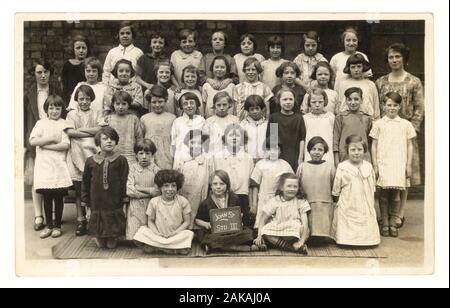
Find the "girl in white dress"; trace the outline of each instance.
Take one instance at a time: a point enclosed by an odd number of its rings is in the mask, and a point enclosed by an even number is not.
[[[206,134],[210,136],[210,140],[209,153],[212,154],[219,152],[223,150],[223,146],[222,137],[224,134],[226,127],[234,123],[239,123],[239,118],[236,116],[229,113],[230,107],[231,109],[233,105],[233,101],[231,97],[227,92],[221,91],[216,94],[213,99],[213,106],[215,115],[208,118],[205,122],[203,130],[204,130]]]
[[[205,122],[205,120],[202,116],[198,114],[198,111],[201,106],[201,102],[196,94],[191,92],[186,92],[179,98],[180,108],[183,113],[184,114],[173,121],[171,132],[171,140],[172,154],[174,158],[174,166],[178,165],[178,162],[186,158],[190,159],[189,150],[185,143],[185,137],[188,132],[192,130],[202,130]]]
[[[37,193],[43,194],[46,227],[39,236],[43,239],[51,236],[54,238],[62,236],[61,221],[64,207],[63,196],[67,194],[67,188],[73,185],[66,162],[66,154],[70,144],[69,138],[65,131],[68,127],[67,121],[61,118],[65,104],[61,97],[56,95],[49,95],[44,104],[44,109],[48,117],[38,121],[31,132],[29,140],[31,146],[36,146],[36,156],[34,174],[34,186]],[[55,222],[53,222],[53,202],[55,205]]]
[[[174,99],[175,115],[178,117],[183,114],[182,106],[180,99],[185,93],[189,92],[195,94],[198,98],[200,105],[203,100],[202,96],[201,87],[199,86],[200,80],[199,70],[192,65],[187,65],[183,70],[182,75],[182,79],[183,87],[178,91],[174,95]],[[197,107],[195,113],[203,115],[201,108]]]
[[[278,144],[270,145],[270,140],[266,138],[266,141],[261,148],[264,150],[265,158],[257,162],[253,170],[250,178],[252,189],[253,198],[250,207],[250,214],[256,217],[254,226],[256,229],[259,225],[259,222],[263,207],[267,204],[270,199],[274,197],[277,189],[280,176],[285,173],[293,173],[292,167],[284,160],[279,158],[282,145]]]
[[[291,173],[284,173],[280,178],[276,195],[263,207],[261,215],[258,230],[258,235],[254,242],[257,246],[261,246],[267,243],[279,249],[297,252],[303,254],[307,254],[307,248],[305,243],[308,237],[309,232],[307,212],[311,210],[307,201],[299,197],[300,186],[298,177]]]
[[[361,89],[363,93],[363,101],[360,107],[363,112],[371,116],[372,120],[377,120],[380,116],[379,98],[378,91],[374,82],[363,77],[364,72],[368,71],[370,67],[369,63],[359,54],[355,54],[348,58],[344,71],[345,72],[350,74],[350,78],[343,80],[339,85],[337,89],[338,97],[340,104],[340,113],[348,110],[346,102],[345,92],[347,89],[357,87]]]
[[[341,81],[349,78],[348,71],[347,73],[343,71],[346,65],[347,59],[352,55],[357,54],[361,54],[368,63],[369,61],[368,57],[364,53],[357,51],[359,40],[358,32],[352,27],[347,27],[341,35],[341,43],[345,50],[336,54],[331,58],[330,63],[336,77],[334,81],[334,89],[337,90]],[[368,78],[372,77],[372,72],[369,68],[364,74],[364,78]]]
[[[306,132],[305,142],[306,146],[313,137],[318,136],[322,137],[328,144],[332,144],[333,140],[333,130],[335,117],[333,113],[325,111],[324,109],[328,104],[328,98],[326,93],[323,89],[317,88],[313,88],[308,98],[308,105],[310,112],[303,116],[305,122]],[[334,156],[331,150],[324,155],[324,160],[329,162],[334,163]],[[304,160],[307,161],[311,160],[310,152],[306,151]]]
[[[350,135],[346,140],[347,152],[349,158],[338,165],[332,191],[336,205],[333,221],[331,234],[337,244],[343,245],[364,246],[371,246],[380,244],[380,235],[376,216],[374,195],[375,191],[375,173],[371,164],[363,159],[365,153],[368,149],[366,142],[364,142],[361,136],[355,135]]]
[[[184,144],[188,149],[188,153],[180,158],[174,166],[174,169],[183,174],[185,179],[183,186],[179,193],[187,199],[191,206],[191,221],[188,229],[198,229],[198,226],[194,224],[194,221],[201,202],[207,198],[208,194],[208,181],[214,172],[214,161],[212,157],[206,153],[209,136],[205,135],[200,129],[197,129],[186,132],[184,140]]]
[[[385,115],[382,119],[375,122],[369,136],[373,138],[372,147],[372,155],[375,173],[377,177],[377,186],[380,187],[380,198],[379,203],[382,221],[381,232],[381,236],[387,236],[398,237],[397,222],[399,218],[400,204],[400,193],[410,186],[410,180],[412,172],[413,140],[416,136],[416,132],[412,124],[408,121],[399,117],[399,111],[401,107],[402,98],[397,92],[390,92],[385,95],[384,107]]]
[[[78,225],[76,231],[76,236],[81,236],[87,234],[87,224],[85,208],[81,206],[81,185],[83,172],[87,158],[97,153],[97,148],[95,144],[94,137],[104,123],[101,111],[95,110],[91,108],[92,104],[96,97],[94,91],[89,85],[83,84],[78,87],[75,91],[74,98],[78,105],[76,109],[69,112],[66,119],[71,128],[66,131],[71,141],[70,147],[67,158],[67,163],[76,193],[75,202],[77,210],[77,219]]]
[[[68,111],[77,109],[78,105],[77,101],[75,99],[75,94],[78,88],[82,85],[89,85],[93,90],[95,94],[95,99],[91,103],[91,109],[95,111],[104,112],[104,98],[107,88],[105,84],[101,82],[102,68],[101,62],[97,58],[93,57],[88,57],[84,62],[84,73],[87,80],[79,83],[78,83],[73,92],[67,110]]]
[[[333,77],[333,72],[328,62],[322,61],[316,64],[313,69],[311,77],[311,80],[315,82],[317,88],[323,89],[326,92],[328,104],[325,106],[325,110],[332,113],[336,116],[339,112],[339,106],[338,93],[331,88]],[[309,101],[309,93],[306,93],[301,106],[301,111],[303,115],[309,112],[308,99]]]

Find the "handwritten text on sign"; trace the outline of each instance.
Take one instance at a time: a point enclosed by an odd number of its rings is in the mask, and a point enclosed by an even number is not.
[[[242,230],[242,225],[241,212],[240,207],[229,207],[231,208],[218,209],[210,210],[210,218],[212,229],[212,233],[222,233]]]

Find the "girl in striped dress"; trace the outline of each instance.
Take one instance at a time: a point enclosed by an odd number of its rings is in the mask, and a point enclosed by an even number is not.
[[[258,230],[258,235],[254,242],[257,246],[261,246],[267,243],[279,249],[307,254],[307,248],[305,243],[309,233],[307,212],[311,210],[309,204],[305,199],[299,198],[299,178],[292,173],[284,173],[280,178],[277,191],[274,197],[262,208]]]

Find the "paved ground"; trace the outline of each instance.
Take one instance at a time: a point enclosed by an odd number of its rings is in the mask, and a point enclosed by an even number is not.
[[[160,269],[181,269],[190,273],[196,274],[198,268],[206,269],[211,275],[216,269],[229,270],[252,267],[258,267],[258,273],[292,274],[293,269],[305,269],[304,273],[310,273],[317,269],[323,270],[328,273],[335,271],[338,273],[348,269],[356,269],[368,274],[387,273],[423,273],[431,269],[424,270],[423,266],[424,258],[424,208],[422,200],[409,200],[407,206],[406,215],[407,221],[404,227],[400,230],[398,238],[382,238],[382,242],[378,248],[380,255],[384,255],[388,258],[373,259],[357,258],[309,258],[275,258],[270,257],[266,258],[245,257],[237,258],[222,257],[218,258],[172,258],[141,260],[136,260],[144,265],[147,261],[149,266],[155,266]],[[74,204],[66,204],[63,219],[63,237],[56,239],[49,238],[43,240],[39,238],[39,232],[35,232],[32,228],[34,219],[34,215],[31,200],[26,200],[25,205],[25,222],[27,226],[24,233],[25,241],[25,255],[28,260],[52,261],[56,266],[61,265],[68,261],[52,260],[51,247],[73,235],[76,227],[75,222],[76,213]],[[130,261],[123,261],[122,263],[130,264]],[[277,268],[274,273],[274,266]]]

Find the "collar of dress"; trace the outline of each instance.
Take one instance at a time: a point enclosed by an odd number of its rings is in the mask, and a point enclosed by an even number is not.
[[[344,110],[346,111],[342,111],[341,114],[342,115],[349,115],[353,113],[348,110]],[[364,115],[362,114],[367,115],[368,115],[368,114],[360,110],[359,110],[357,114],[360,115]]]
[[[119,45],[118,47],[120,51],[124,51],[122,52],[133,50],[131,49],[135,48],[134,44],[131,44],[127,46],[126,47],[120,44]]]
[[[185,163],[191,161],[195,160],[196,161],[198,165],[202,165],[204,164],[206,160],[205,153],[202,153],[202,154],[196,157],[197,158],[193,158],[189,155],[190,156],[185,158],[187,159],[184,160]]]
[[[244,85],[248,87],[248,86],[255,87],[259,86],[259,85],[263,83],[261,81],[257,81],[253,83],[250,83],[246,81],[244,81],[243,84]]]
[[[223,154],[223,158],[226,159],[230,158],[231,157],[235,157],[239,159],[245,158],[244,157],[244,153],[246,152],[242,149],[234,155],[226,149],[224,149]]]
[[[386,114],[382,119],[387,122],[400,122],[401,120],[401,119],[398,115],[393,119],[389,118]]]
[[[138,163],[135,164],[135,170],[140,173],[141,173],[145,170],[149,170],[154,172],[155,174],[158,169],[158,167],[152,161],[148,166],[144,167],[143,167]]]
[[[181,58],[181,59],[185,60],[192,57],[193,58],[197,59],[201,57],[203,55],[198,50],[194,50],[192,53],[188,54],[187,54],[180,50],[177,51],[179,51],[178,54]]]
[[[110,156],[105,157],[104,153],[100,151],[100,152],[97,153],[93,155],[93,159],[96,163],[100,165],[103,161],[108,160],[106,161],[112,162],[117,159],[120,155],[119,152],[115,152]]]
[[[372,173],[372,165],[368,162],[364,160],[363,161],[363,162],[359,168],[353,165],[348,161],[345,161],[340,164],[339,165],[340,168],[354,175],[362,175],[363,178],[368,178]]]
[[[249,116],[247,116],[246,121],[255,126],[258,126],[262,124],[266,121],[265,117],[261,118],[260,120],[256,121]]]

